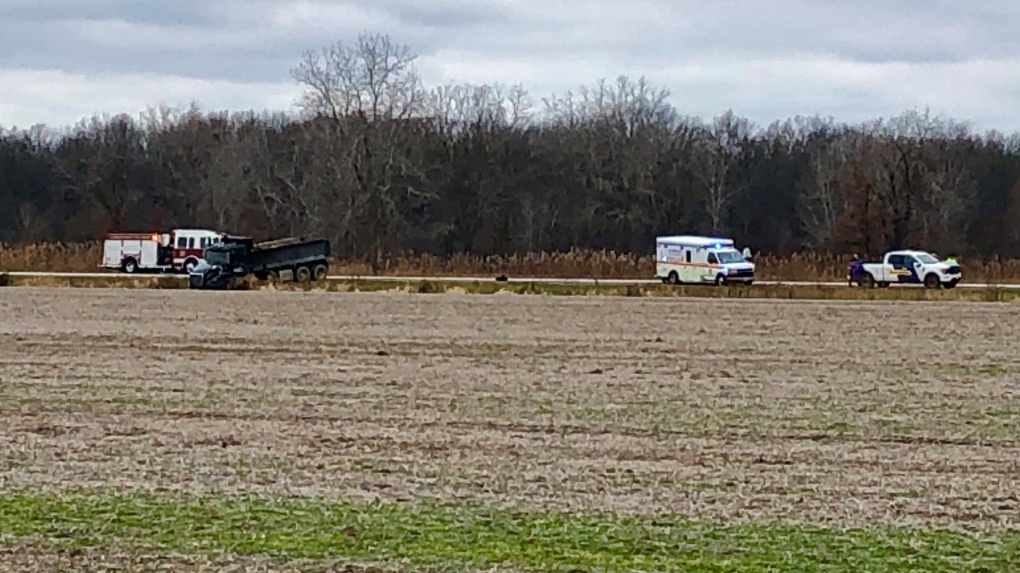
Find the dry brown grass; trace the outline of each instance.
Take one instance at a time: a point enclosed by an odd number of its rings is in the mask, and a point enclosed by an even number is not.
[[[488,277],[504,274],[517,277],[590,278],[648,279],[654,276],[654,257],[604,251],[575,250],[567,253],[538,253],[529,255],[481,257],[463,255],[441,258],[428,255],[392,255],[383,262],[380,274],[398,276],[477,276]],[[41,244],[16,247],[0,245],[0,271],[96,272],[102,257],[101,242],[63,244]],[[844,281],[848,257],[807,253],[785,257],[761,256],[756,259],[761,280]],[[1020,282],[1020,260],[961,258],[967,282],[1013,283]],[[331,268],[332,274],[368,276],[372,274],[371,265],[358,261],[337,261]]]
[[[510,500],[540,508],[613,510],[622,513],[671,512],[732,520],[784,518],[819,523],[1019,524],[1020,403],[1013,385],[1020,374],[1020,310],[1000,305],[910,304],[564,298],[442,295],[24,289],[0,290],[0,377],[0,447],[5,453],[0,480],[6,487],[63,488],[73,486],[368,498]]]

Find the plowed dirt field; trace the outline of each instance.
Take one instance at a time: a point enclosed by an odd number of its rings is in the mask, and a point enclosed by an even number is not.
[[[1004,304],[765,301],[519,296],[80,290],[0,289],[0,551],[0,571],[93,570],[106,568],[204,570],[348,570],[351,563],[400,564],[398,570],[548,570],[552,568],[677,571],[752,571],[790,567],[836,571],[1009,571],[1020,565],[1020,311]]]
[[[1020,313],[1004,305],[851,303],[506,296],[238,292],[230,293],[36,289],[0,289],[0,484],[6,488],[114,487],[127,490],[166,488],[197,493],[286,494],[330,499],[373,498],[512,501],[529,508],[613,511],[622,514],[673,512],[728,521],[758,519],[847,524],[894,523],[996,525],[1020,523]]]

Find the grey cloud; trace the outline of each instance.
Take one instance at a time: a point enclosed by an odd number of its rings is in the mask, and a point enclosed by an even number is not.
[[[513,20],[513,11],[506,7],[486,4],[477,0],[439,0],[431,2],[424,2],[412,0],[376,0],[372,2],[362,2],[361,4],[373,7],[385,13],[393,15],[398,22],[404,25],[429,29],[448,30],[462,29],[468,27],[508,24]]]
[[[425,58],[444,51],[464,51],[481,60],[524,60],[536,71],[547,62],[588,62],[589,66],[634,76],[659,68],[698,64],[713,70],[732,62],[814,56],[867,63],[906,62],[920,64],[1020,57],[1020,4],[1013,0],[864,0],[846,4],[825,0],[545,0],[245,0],[1,0],[0,5],[0,68],[56,69],[74,73],[144,72],[236,81],[289,82],[288,69],[299,62],[302,51],[353,38],[362,30],[387,33]],[[864,90],[860,95],[845,95],[846,101],[865,98],[879,106],[890,102]],[[728,91],[739,91],[742,78],[727,80]],[[531,86],[536,93],[548,93],[547,86]],[[774,102],[759,102],[763,109],[772,109]]]
[[[551,3],[546,0],[516,0],[512,3],[487,3],[481,0],[358,0],[304,4],[331,10],[336,19],[332,29],[293,30],[283,36],[259,30],[259,18],[300,3],[282,0],[142,2],[127,0],[79,0],[72,2],[34,1],[0,7],[0,67],[48,67],[76,71],[139,71],[174,73],[185,71],[201,76],[222,74],[233,80],[262,80],[287,77],[281,61],[298,59],[302,50],[322,46],[340,39],[352,40],[357,31],[344,23],[345,6],[378,13],[378,28],[425,56],[445,48],[504,56],[607,59],[625,66],[672,63],[731,56],[742,58],[775,57],[796,53],[828,53],[863,62],[904,61],[960,61],[1020,53],[1014,30],[1020,29],[1020,5],[1009,1],[977,0],[966,5],[938,0],[866,0],[853,4],[835,4],[827,0],[776,0],[761,3],[742,0],[664,0],[622,3],[617,0],[597,0]],[[159,27],[170,33],[183,33],[179,47],[148,46],[144,37],[124,55],[124,48],[105,46],[80,37],[84,25],[113,20]],[[212,41],[230,33],[231,43],[189,46],[187,38],[202,35]]]
[[[111,0],[37,0],[8,4],[0,7],[0,21],[10,24],[27,23],[43,23],[64,20],[87,20],[118,19],[132,22],[165,25],[183,25],[213,28],[222,24],[222,18],[209,9],[210,2],[183,1],[175,2],[165,1]]]

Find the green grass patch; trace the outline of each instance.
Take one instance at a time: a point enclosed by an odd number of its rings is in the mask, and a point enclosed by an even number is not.
[[[406,570],[440,569],[467,570],[501,565],[526,570],[556,570],[732,572],[797,571],[823,572],[965,571],[1010,571],[1020,567],[1020,532],[1008,531],[980,535],[940,530],[881,528],[843,530],[778,524],[709,524],[673,516],[626,518],[609,515],[537,513],[472,505],[319,502],[307,499],[266,499],[137,494],[70,493],[63,495],[8,492],[0,498],[0,536],[7,544],[30,540],[57,548],[82,547],[134,547],[189,554],[267,555],[282,561],[301,558],[367,563],[389,563]]]

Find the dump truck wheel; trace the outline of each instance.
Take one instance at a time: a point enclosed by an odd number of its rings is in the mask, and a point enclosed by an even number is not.
[[[310,270],[306,266],[298,267],[295,273],[295,280],[298,282],[306,282],[310,280],[312,275]]]
[[[313,276],[314,281],[321,281],[326,279],[328,273],[328,269],[327,265],[319,263],[314,269]]]

